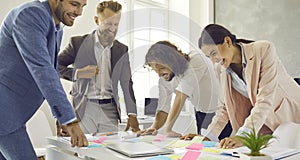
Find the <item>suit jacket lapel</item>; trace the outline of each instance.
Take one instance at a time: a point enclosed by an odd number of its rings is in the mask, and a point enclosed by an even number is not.
[[[119,60],[122,54],[121,53],[118,46],[118,42],[115,40],[113,45],[111,49],[111,71],[114,71],[114,66],[115,68],[116,64]],[[111,73],[112,75],[112,72]]]
[[[253,54],[252,48],[248,45],[247,44],[243,44],[244,52],[246,59],[247,62],[245,70],[245,79],[247,86],[248,94],[251,102],[255,102],[255,93],[252,92],[256,86],[257,85],[254,80],[255,80],[256,76],[254,71],[256,70],[254,63],[255,58]]]

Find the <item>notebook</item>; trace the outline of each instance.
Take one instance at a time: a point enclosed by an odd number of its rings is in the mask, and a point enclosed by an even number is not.
[[[125,155],[132,158],[139,157],[154,156],[159,155],[170,154],[174,152],[172,149],[164,148],[165,147],[156,146],[156,145],[144,142],[122,142],[120,143],[112,144],[108,144],[107,147],[108,148],[115,151]]]

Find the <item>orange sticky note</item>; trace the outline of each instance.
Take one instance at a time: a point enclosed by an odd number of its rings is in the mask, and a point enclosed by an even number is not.
[[[188,151],[188,153],[187,151],[181,160],[197,160],[197,159],[201,153],[196,151]]]

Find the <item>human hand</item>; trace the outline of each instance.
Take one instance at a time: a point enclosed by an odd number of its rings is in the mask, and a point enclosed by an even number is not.
[[[165,135],[168,137],[181,137],[182,135],[181,134],[171,130],[169,131],[165,131]]]
[[[66,126],[62,125],[56,120],[56,129],[57,133],[56,134],[57,136],[68,137],[70,136],[67,130]]]
[[[183,140],[190,140],[194,138],[194,137],[198,135],[198,134],[189,133],[189,134],[181,136],[180,139]]]
[[[150,128],[140,131],[136,134],[139,136],[152,135],[157,135],[158,132],[157,129],[153,128],[150,127]]]
[[[191,133],[188,134],[180,137],[181,140],[191,140],[196,136],[203,136],[201,135]],[[204,141],[211,141],[208,137],[204,137],[203,140]]]
[[[236,137],[229,137],[225,138],[220,141],[220,148],[228,149],[235,148],[242,146],[243,146],[243,145],[240,139],[235,136]]]
[[[74,122],[70,122],[72,123],[66,125],[67,130],[71,137],[71,146],[74,147],[76,146],[81,147],[88,146],[88,142],[86,137],[82,130],[81,129],[79,125],[78,121]]]
[[[131,127],[133,132],[137,132],[140,131],[139,124],[137,120],[137,119],[136,115],[129,115],[128,117],[127,124],[125,130],[125,131],[129,131],[127,130]]]
[[[77,70],[77,76],[78,80],[80,78],[92,78],[96,76],[99,72],[99,70],[98,66],[94,65],[90,65],[86,66]]]

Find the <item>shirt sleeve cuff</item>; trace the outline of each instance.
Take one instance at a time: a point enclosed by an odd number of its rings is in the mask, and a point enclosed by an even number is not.
[[[133,113],[128,113],[128,116],[133,115],[133,116],[137,116],[137,114]]]
[[[64,123],[61,124],[64,125],[65,125],[70,123],[78,119],[76,117]]]

